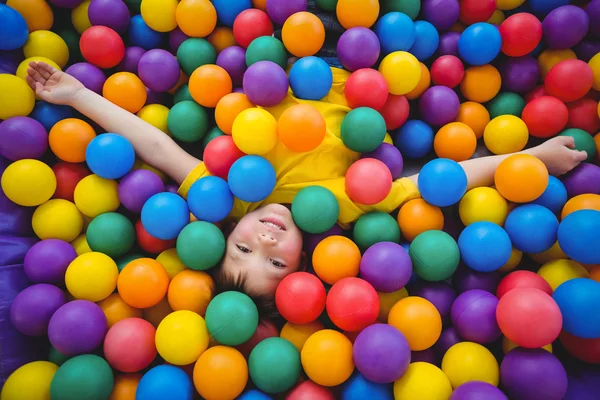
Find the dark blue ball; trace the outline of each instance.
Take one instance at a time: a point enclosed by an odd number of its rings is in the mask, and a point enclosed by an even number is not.
[[[368,380],[359,373],[355,373],[350,379],[343,384],[341,395],[342,400],[363,400],[367,399],[372,400],[393,400],[392,385],[390,384],[382,384],[373,382]]]
[[[141,47],[148,50],[160,47],[164,37],[162,33],[153,30],[146,24],[141,15],[136,15],[131,18],[128,30],[129,45]]]
[[[458,202],[466,192],[468,182],[466,174],[463,168],[456,162],[449,159],[439,158],[428,162],[421,170],[418,177],[418,185],[422,198],[429,203],[439,207],[446,207],[454,204]]]
[[[88,145],[86,149],[86,162],[91,171],[95,174],[106,179],[117,179],[126,175],[133,167],[135,160],[135,152],[130,142],[122,136],[111,133],[105,133],[94,138]]]
[[[194,395],[194,389],[191,380],[183,370],[177,367],[169,365],[159,365],[146,372],[138,384],[136,391],[136,400],[162,400],[167,399],[192,400]]]
[[[218,18],[220,22],[227,26],[232,27],[235,20],[238,15],[243,11],[247,9],[252,8],[252,4],[251,0],[211,0],[212,3],[217,12]]]
[[[308,56],[300,59],[294,63],[289,72],[289,78],[290,86],[295,96],[301,99],[308,100],[320,100],[328,94],[331,89],[333,81],[333,75],[330,67],[323,59],[312,56]]]
[[[426,21],[416,21],[415,24],[416,37],[413,45],[408,52],[412,53],[419,61],[425,61],[434,55],[439,45],[439,34],[436,28],[430,23]]]
[[[258,202],[264,200],[271,194],[275,187],[276,181],[276,174],[272,165],[264,157],[253,155],[247,155],[237,160],[231,167],[228,174],[228,181],[229,187],[234,196],[243,201],[250,202]]]
[[[502,41],[498,28],[491,24],[483,22],[479,22],[469,26],[462,33],[459,39],[458,48],[460,56],[466,63],[477,66],[487,64],[494,60],[498,56],[500,52]]]
[[[187,200],[189,208],[193,215],[200,221],[205,221],[213,223],[219,222],[227,217],[233,208],[234,202],[234,197],[227,182],[223,179],[215,176],[206,176],[193,183],[187,195]]]
[[[585,264],[600,264],[600,211],[594,210],[579,210],[568,215],[563,219],[558,228],[558,241],[561,248],[567,256],[577,262]]]
[[[471,269],[481,272],[490,272],[498,270],[508,262],[510,258],[512,250],[512,245],[509,236],[503,228],[493,223],[483,221],[474,223],[466,227],[459,236],[458,243],[460,254],[464,263]]]
[[[32,112],[29,116],[42,124],[47,131],[50,131],[55,124],[63,119],[72,118],[74,115],[72,108],[65,105],[59,105],[48,103],[44,101],[38,101],[36,104]]]
[[[600,314],[598,310],[600,307],[600,283],[588,278],[575,278],[567,281],[560,285],[553,293],[553,297],[560,309],[563,320],[563,329],[567,332],[578,337],[590,339],[595,339],[600,338]]]
[[[533,12],[539,15],[545,15],[556,8],[569,4],[571,0],[529,0],[528,3],[529,6]]]
[[[150,235],[162,240],[169,240],[177,238],[182,229],[188,224],[190,218],[188,205],[182,197],[176,194],[168,192],[163,192],[155,195],[149,198],[142,208],[141,215],[141,221],[143,226]]]
[[[414,159],[422,158],[432,150],[434,139],[434,133],[432,128],[424,122],[419,120],[409,120],[398,130],[395,136],[394,141],[395,146],[399,149],[403,157]]]
[[[547,208],[551,211],[556,214],[560,213],[566,202],[568,197],[566,189],[563,183],[557,178],[553,176],[550,176],[548,185],[542,195],[531,203],[541,205]]]
[[[381,17],[375,26],[374,30],[378,37],[384,53],[391,53],[397,51],[408,51],[415,42],[416,35],[415,24],[409,16],[400,12],[390,12]]]
[[[514,247],[526,253],[539,253],[547,250],[554,245],[557,239],[558,222],[557,218],[548,208],[535,204],[527,204],[515,208],[508,216],[505,222],[504,228],[508,234]]]

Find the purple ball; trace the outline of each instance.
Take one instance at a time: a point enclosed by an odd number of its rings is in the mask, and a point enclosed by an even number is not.
[[[183,32],[178,26],[177,28],[170,32],[169,35],[169,44],[172,54],[176,54],[181,44],[190,37],[184,33]]]
[[[459,19],[460,7],[458,0],[424,0],[422,3],[422,14],[424,19],[432,24],[439,30],[448,30]]]
[[[600,38],[600,0],[591,0],[584,9],[588,17],[589,23],[589,33],[594,36]]]
[[[27,117],[17,116],[8,119],[0,123],[0,155],[12,161],[24,159],[37,159],[43,156],[48,148],[48,133],[41,123],[31,118]]]
[[[562,181],[567,191],[569,198],[574,197],[574,196],[587,193],[600,194],[600,167],[589,163],[582,163],[562,178]]]
[[[235,87],[241,85],[245,72],[247,68],[245,59],[246,55],[246,50],[239,46],[230,46],[220,52],[215,63],[227,71],[231,78]]]
[[[387,324],[375,324],[366,328],[358,334],[355,340],[353,348],[353,358],[357,369],[366,379],[378,383],[390,383],[400,378],[407,371],[411,358],[411,353],[409,345],[403,334],[397,329]]]
[[[119,199],[124,207],[133,212],[140,213],[145,202],[152,196],[165,190],[164,184],[160,177],[155,173],[151,171],[143,169],[133,170],[121,179],[118,188]]]
[[[241,87],[237,87],[232,90],[233,93],[240,93],[244,94],[244,89]]]
[[[500,69],[504,89],[511,92],[522,94],[531,91],[537,84],[540,74],[540,69],[537,60],[531,56],[522,56],[524,57],[512,58],[513,57],[507,58]]]
[[[402,156],[399,150],[395,146],[388,143],[382,143],[378,148],[371,152],[363,154],[360,158],[373,158],[377,159],[382,162],[387,166],[391,173],[394,180],[398,179],[401,177],[404,165]]]
[[[32,283],[47,283],[59,285],[64,285],[65,273],[69,265],[78,255],[72,245],[67,242],[56,239],[47,239],[39,242],[32,246],[25,255],[24,262],[24,272]]]
[[[423,120],[428,123],[435,126],[442,126],[455,120],[458,114],[460,103],[458,96],[453,90],[445,86],[433,86],[425,91],[420,100],[419,107]]]
[[[501,279],[500,273],[496,271],[490,272],[481,272],[473,270],[464,266],[458,268],[453,277],[453,283],[454,287],[458,292],[459,294],[470,290],[483,290],[494,294]]]
[[[180,74],[180,70],[178,62],[174,55],[165,50],[159,49],[154,49],[145,53],[140,59],[138,66],[138,74],[143,83],[151,90],[159,92],[167,92],[177,84]]]
[[[457,295],[452,286],[445,282],[431,282],[419,281],[410,291],[410,295],[421,297],[431,302],[439,312],[443,320],[447,320],[450,315],[452,305],[456,299]]]
[[[344,233],[342,229],[339,225],[335,224],[334,226],[327,231],[319,234],[307,234],[304,240],[304,248],[307,253],[312,254],[317,245],[324,239],[330,236],[343,236]]]
[[[458,49],[458,42],[460,38],[460,32],[451,31],[440,35],[440,39],[438,49],[438,55],[450,55],[459,56]]]
[[[361,277],[371,284],[378,292],[389,293],[394,292],[404,287],[408,282],[412,274],[412,262],[410,257],[404,248],[398,244],[391,242],[380,242],[369,247],[362,257],[360,264],[360,273]]]
[[[88,14],[90,23],[94,26],[100,25],[109,27],[121,34],[126,32],[131,17],[127,5],[121,0],[92,0],[89,5]]]
[[[124,72],[129,72],[137,75],[138,71],[138,65],[141,58],[146,52],[146,50],[140,47],[135,46],[131,46],[126,48],[124,57],[120,64],[116,67],[117,71]]]
[[[101,344],[107,331],[107,320],[104,313],[100,307],[94,303],[86,300],[76,300],[65,304],[56,311],[50,320],[48,330],[48,334],[50,342],[55,349],[64,354],[72,356],[91,352]]]
[[[152,90],[148,88],[146,88],[147,98],[145,105],[154,104],[162,104],[166,103],[165,92],[157,92]]]
[[[600,393],[600,370],[592,366],[586,364],[582,364],[576,369],[568,372],[568,387],[567,392],[563,400],[597,400],[597,393]]]
[[[23,61],[22,51],[18,50],[12,51],[0,51],[0,74],[15,74],[19,64]]]
[[[370,68],[377,62],[380,54],[380,43],[376,34],[370,29],[363,27],[354,27],[345,31],[340,37],[337,44],[337,53],[339,60],[346,69],[350,71],[354,71],[363,68]]]
[[[102,89],[107,78],[101,69],[91,64],[84,62],[80,62],[70,66],[65,72],[73,76],[77,79],[87,88],[99,94],[102,94]]]
[[[62,290],[53,285],[41,283],[31,286],[20,292],[14,299],[10,308],[10,318],[12,323],[19,332],[29,336],[45,336],[48,332],[48,325],[51,318],[56,311],[66,303],[66,295]]]
[[[283,25],[286,20],[293,14],[298,12],[307,11],[307,0],[268,0],[266,6],[267,15],[268,14],[272,21],[279,25]]]
[[[600,53],[600,42],[598,41],[584,40],[578,44],[574,49],[575,53],[576,51],[577,58],[587,63],[593,57],[598,53]]]
[[[177,185],[173,184],[167,184],[165,187],[165,191],[172,193],[177,193],[179,188]]]
[[[463,340],[460,336],[457,331],[453,326],[449,326],[443,330],[437,342],[435,343],[434,348],[440,357],[443,357],[448,350],[453,346],[458,343],[462,342]]]
[[[438,356],[435,351],[431,348],[423,351],[411,351],[411,363],[418,362],[425,362],[433,365],[440,366],[440,360]]]
[[[472,381],[463,384],[456,388],[449,400],[508,400],[505,394],[498,388],[486,382],[476,381]]]
[[[554,49],[567,49],[573,47],[585,37],[588,31],[589,25],[589,18],[585,11],[579,7],[572,5],[565,5],[552,10],[544,19],[542,24],[544,41],[549,48]]]
[[[568,383],[566,371],[560,361],[551,353],[542,349],[527,349],[518,347],[510,351],[503,359],[500,369],[500,376],[502,384],[510,398],[514,400],[562,400],[566,393]]]
[[[498,303],[498,299],[492,294],[486,291],[480,290],[470,290],[459,295],[452,306],[451,313],[452,324],[456,329],[460,336],[466,340],[482,344],[487,344],[496,340],[502,335],[496,320],[496,310]]]
[[[280,103],[286,96],[288,92],[289,81],[286,73],[280,66],[273,62],[269,61],[260,61],[251,65],[244,74],[243,81],[243,88],[245,93],[250,101],[257,106],[268,107],[274,106]]]
[[[75,8],[85,0],[49,0],[51,4],[55,5],[56,7],[63,8]]]

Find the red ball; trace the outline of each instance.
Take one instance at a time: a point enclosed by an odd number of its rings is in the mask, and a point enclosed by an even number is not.
[[[150,365],[156,356],[157,352],[155,344],[155,336],[156,330],[150,323],[140,318],[127,318],[118,322],[109,329],[105,337],[104,344],[104,355],[108,363],[114,368],[122,372],[132,373],[140,371]]]
[[[500,299],[511,290],[519,288],[532,288],[541,290],[551,296],[553,292],[551,287],[543,277],[533,272],[524,270],[520,270],[511,273],[505,276],[500,282],[496,290],[497,297]]]
[[[350,198],[357,203],[365,205],[373,205],[378,203],[385,199],[391,190],[392,184],[392,176],[388,167],[382,162],[376,159],[370,158],[364,158],[358,160],[351,165],[346,174],[345,181],[345,186],[346,192]]]
[[[556,340],[562,328],[562,317],[559,307],[550,295],[538,289],[532,288],[516,288],[505,294],[499,301],[496,311],[496,318],[501,331],[507,338],[519,346],[527,348],[540,348]]]
[[[542,24],[538,18],[532,14],[528,13],[517,13],[509,17],[501,23],[499,29],[502,39],[501,51],[505,54],[512,57],[520,57],[528,54],[536,48],[542,39]]]
[[[236,346],[236,349],[240,351],[244,356],[244,357],[248,358],[251,352],[257,344],[264,340],[268,338],[275,337],[279,337],[279,331],[276,325],[270,320],[262,319],[259,324],[255,332],[248,341],[240,345]]]
[[[546,93],[544,85],[539,85],[529,92],[525,94],[524,99],[526,103],[532,102],[531,101],[543,96],[547,96],[548,94]]]
[[[80,41],[80,49],[82,54],[86,61],[100,68],[110,68],[114,67],[120,63],[124,57],[125,51],[124,42],[117,32],[108,27],[99,25],[88,28],[81,36]]]
[[[479,22],[485,22],[490,19],[496,9],[496,0],[460,0],[460,9],[459,20],[465,24],[470,25]]]
[[[408,119],[410,111],[410,106],[408,101],[405,96],[389,94],[388,98],[384,106],[379,110],[381,114],[386,122],[386,129],[391,130],[396,129],[402,126]]]
[[[227,135],[217,137],[209,142],[205,149],[203,158],[206,167],[211,174],[226,180],[230,169],[233,163],[246,154],[237,148],[231,136]]]
[[[74,200],[74,192],[75,188],[81,179],[91,174],[84,164],[76,164],[63,162],[59,162],[52,167],[55,174],[57,182],[56,190],[53,196],[55,198],[67,200],[73,202]]]
[[[333,323],[341,329],[350,332],[357,332],[372,324],[376,321],[379,312],[380,302],[377,292],[370,283],[364,280],[359,278],[350,277],[342,279],[334,284],[327,295],[326,307],[328,315]]]
[[[578,128],[587,131],[589,134],[594,135],[600,130],[600,119],[598,115],[598,102],[588,98],[584,98],[567,105],[569,116],[567,126],[569,128]]]
[[[458,57],[451,55],[444,55],[435,60],[431,68],[431,78],[435,85],[448,86],[446,87],[452,88],[456,87],[462,82],[465,72],[465,70],[462,62]]]
[[[568,352],[574,357],[584,362],[592,364],[600,364],[600,338],[591,339],[581,338],[577,337],[566,332],[562,331],[559,337],[561,343],[567,352]]]
[[[388,98],[389,92],[387,81],[379,71],[369,68],[364,68],[353,72],[347,80],[345,87],[345,96],[348,103],[349,107],[353,108],[364,107],[369,107],[379,111],[384,107]]]
[[[307,324],[317,319],[325,309],[326,293],[324,285],[315,275],[305,272],[295,272],[285,277],[279,284],[277,288],[275,297],[276,305],[282,317],[292,323],[299,324]]]
[[[583,61],[575,59],[569,59],[560,62],[551,68],[545,79],[545,89],[548,94],[556,97],[565,102],[570,102],[578,100],[585,96],[591,90],[594,80],[593,72],[590,66]]]
[[[264,11],[257,9],[247,9],[238,14],[233,25],[233,34],[236,41],[242,47],[247,48],[253,40],[261,36],[271,36],[274,32],[272,23],[268,15]]]
[[[566,126],[568,120],[569,114],[567,107],[563,102],[555,97],[549,96],[542,96],[533,100],[526,105],[522,113],[521,118],[526,124],[532,136],[540,138],[548,138],[557,134]]]
[[[142,249],[147,252],[153,254],[158,254],[168,249],[175,247],[176,243],[176,239],[168,240],[162,240],[155,237],[149,234],[145,229],[142,224],[141,220],[138,220],[135,225],[136,234],[137,242]]]
[[[292,389],[285,398],[287,400],[334,400],[335,398],[331,391],[327,388],[321,386],[309,380],[300,383]]]

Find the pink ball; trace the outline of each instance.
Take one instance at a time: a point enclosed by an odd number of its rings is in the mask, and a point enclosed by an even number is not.
[[[155,344],[155,337],[156,329],[148,322],[139,318],[128,318],[118,322],[109,329],[104,341],[104,354],[107,361],[112,367],[120,371],[130,373],[137,372],[145,368],[153,361],[156,356],[157,352]]]
[[[440,57],[432,64],[431,71],[431,78],[435,85],[439,85],[446,86],[450,88],[454,88],[460,84],[464,77],[465,70],[462,62],[458,57],[451,55],[445,55]]]
[[[390,192],[392,187],[392,176],[388,167],[382,162],[376,159],[370,158],[364,158],[357,161],[351,165],[346,174],[345,183],[346,192],[351,199],[357,203],[365,205],[373,205],[378,203],[385,199]]]

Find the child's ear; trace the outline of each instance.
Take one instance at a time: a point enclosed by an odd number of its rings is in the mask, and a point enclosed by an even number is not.
[[[301,254],[301,258],[300,263],[298,270],[299,271],[305,271],[307,270],[308,262],[308,258],[307,253],[303,251]]]

